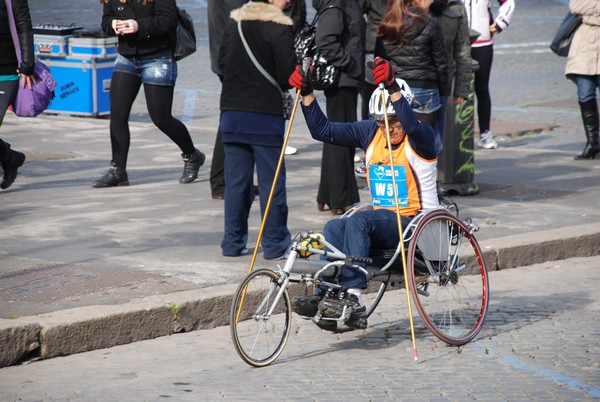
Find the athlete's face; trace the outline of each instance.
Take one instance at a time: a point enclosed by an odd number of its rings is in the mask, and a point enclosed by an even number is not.
[[[391,145],[397,145],[402,142],[406,134],[405,133],[399,121],[394,117],[393,117],[388,120],[390,139]],[[380,121],[382,122],[377,122],[378,126],[385,132],[385,121]]]

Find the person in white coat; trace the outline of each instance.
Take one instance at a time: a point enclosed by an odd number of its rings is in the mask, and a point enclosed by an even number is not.
[[[569,51],[565,73],[567,78],[572,80],[576,83],[580,108],[587,141],[583,152],[575,156],[575,160],[585,160],[594,159],[600,151],[599,136],[599,118],[596,92],[600,85],[600,40],[600,1],[580,0],[570,0],[569,6],[571,12],[582,16],[582,23],[575,33]]]

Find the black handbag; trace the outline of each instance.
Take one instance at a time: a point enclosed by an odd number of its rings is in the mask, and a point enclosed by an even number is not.
[[[550,45],[550,49],[557,55],[563,57],[567,57],[568,55],[570,46],[575,32],[582,22],[582,16],[569,12],[563,21]]]
[[[178,8],[178,19],[176,31],[176,41],[174,54],[175,60],[180,60],[192,54],[196,51],[196,38],[194,24],[192,18],[184,9]]]
[[[332,8],[342,8],[334,6],[330,6],[316,14],[311,24],[306,24],[301,30],[295,38],[295,43],[294,43],[297,61],[298,64],[301,64],[306,56],[312,59],[312,79],[314,89],[323,90],[336,86],[339,80],[340,73],[339,68],[329,63],[318,50],[315,42],[316,25],[321,14]]]

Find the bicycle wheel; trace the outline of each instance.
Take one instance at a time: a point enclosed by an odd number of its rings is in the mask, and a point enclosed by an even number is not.
[[[285,347],[291,328],[291,304],[288,292],[286,288],[277,300],[277,294],[281,290],[280,275],[273,271],[266,269],[260,269],[249,274],[239,286],[233,299],[230,317],[230,330],[235,349],[241,358],[247,363],[253,366],[260,367],[268,365],[277,359]]]
[[[423,321],[436,337],[448,344],[458,346],[468,343],[477,336],[481,329],[487,312],[489,297],[489,281],[481,250],[476,240],[462,221],[446,211],[436,210],[423,218],[416,228],[408,250],[407,263],[409,268],[407,276],[413,299]]]
[[[382,282],[369,283],[368,289],[362,293],[362,297],[363,303],[366,308],[366,317],[368,318],[374,311],[382,299],[388,284],[387,280]]]

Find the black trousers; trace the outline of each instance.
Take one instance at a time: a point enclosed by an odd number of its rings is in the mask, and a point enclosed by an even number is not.
[[[323,144],[320,180],[317,197],[317,203],[326,204],[331,208],[341,209],[360,201],[354,170],[354,161],[355,147],[351,147],[329,144]],[[327,101],[326,109],[328,120],[339,122],[352,122],[357,121],[358,88],[342,87],[325,91]]]

